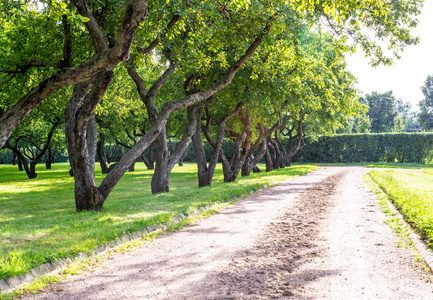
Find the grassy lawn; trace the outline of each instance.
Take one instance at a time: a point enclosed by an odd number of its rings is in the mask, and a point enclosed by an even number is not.
[[[267,173],[253,174],[247,178],[239,178],[236,183],[224,183],[221,168],[217,169],[212,187],[197,188],[196,164],[186,164],[182,167],[175,167],[170,178],[170,192],[165,194],[152,195],[150,191],[150,182],[153,171],[145,170],[144,164],[137,163],[135,172],[127,173],[115,188],[105,203],[103,212],[98,213],[92,212],[76,213],[73,192],[73,179],[68,174],[68,164],[54,164],[52,170],[44,170],[42,164],[37,171],[39,178],[28,180],[24,173],[18,171],[16,166],[0,165],[0,279],[24,273],[40,264],[61,258],[73,256],[80,252],[90,251],[100,245],[113,240],[127,233],[136,231],[163,222],[168,222],[177,214],[187,214],[193,208],[198,208],[213,203],[228,201],[236,197],[248,194],[262,187],[280,182],[290,177],[303,175],[318,168],[310,165],[300,165]],[[101,182],[103,177],[97,168],[97,184]]]
[[[412,163],[367,163],[364,167],[371,168],[390,168],[409,169],[416,169],[433,168],[432,164]]]
[[[406,220],[414,226],[428,242],[431,248],[433,245],[433,172],[429,170],[422,173],[411,173],[392,171],[373,171],[369,173],[370,177],[377,183],[401,212],[405,216]]]
[[[353,163],[313,163],[313,165],[324,166],[363,166],[367,168],[389,168],[410,169],[418,169],[433,168],[433,164],[413,163],[400,163],[380,162],[357,162]],[[296,165],[296,163],[293,164]]]

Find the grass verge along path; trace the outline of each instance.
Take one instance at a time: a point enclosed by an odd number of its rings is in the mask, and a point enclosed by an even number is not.
[[[420,233],[421,237],[427,241],[429,247],[433,247],[433,191],[432,187],[433,179],[433,172],[429,171],[414,174],[412,173],[393,171],[373,171],[368,174],[379,186],[404,216],[407,221]]]
[[[290,177],[301,176],[318,168],[313,166],[303,165],[277,170],[270,173],[257,173],[245,178],[240,177],[236,183],[224,183],[220,165],[217,170],[211,187],[198,188],[196,164],[186,164],[182,167],[174,167],[170,177],[170,193],[152,195],[150,191],[150,183],[153,171],[147,171],[143,164],[137,163],[135,172],[126,173],[105,203],[103,212],[88,212],[76,213],[73,192],[73,179],[68,175],[69,164],[54,164],[52,170],[44,170],[42,165],[37,170],[38,178],[30,180],[23,173],[18,171],[16,166],[0,165],[0,279],[22,274],[43,263],[74,256],[81,252],[90,252],[100,245],[111,241],[126,234],[163,223],[169,222],[178,214],[188,214],[194,209],[215,203],[229,201],[237,197],[249,194],[263,187],[276,184]],[[101,183],[103,176],[97,168],[97,184]]]

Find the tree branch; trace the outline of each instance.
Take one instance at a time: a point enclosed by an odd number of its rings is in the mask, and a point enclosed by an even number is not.
[[[156,38],[150,45],[145,48],[139,47],[137,47],[137,51],[141,54],[147,55],[148,54],[153,51],[160,42],[165,39],[165,38],[167,34],[174,26],[180,19],[180,16],[178,15],[174,15],[170,22],[169,22],[167,26],[163,31],[159,38]]]

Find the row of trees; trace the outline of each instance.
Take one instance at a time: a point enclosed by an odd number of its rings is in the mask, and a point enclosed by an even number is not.
[[[429,75],[421,89],[425,98],[418,103],[420,111],[418,113],[413,111],[410,103],[402,101],[394,96],[392,91],[383,93],[373,92],[360,99],[360,102],[367,105],[368,109],[367,113],[359,117],[348,120],[348,125],[339,133],[366,133],[370,132],[374,133],[391,132],[409,132],[430,131],[433,129],[433,76]]]
[[[379,45],[362,32],[366,28],[381,38],[388,39],[389,45],[397,51],[419,40],[409,35],[409,29],[417,24],[414,18],[419,12],[422,0],[402,0],[386,3],[380,0],[335,2],[331,1],[277,1],[255,0],[220,1],[96,1],[75,0],[71,1],[36,1],[2,1],[0,46],[1,100],[0,145],[10,148],[25,163],[24,149],[37,149],[33,162],[37,162],[54,141],[54,130],[63,124],[72,175],[75,179],[76,210],[100,210],[111,191],[126,171],[140,158],[155,170],[152,182],[152,193],[169,192],[169,173],[192,141],[197,158],[199,186],[210,185],[217,161],[222,161],[225,182],[235,181],[239,173],[247,177],[259,160],[265,157],[268,171],[289,164],[291,156],[302,147],[302,139],[307,132],[311,135],[333,131],[364,111],[366,107],[359,103],[350,73],[345,69],[344,52],[358,45],[372,57],[373,64],[391,62],[383,54]],[[102,150],[106,140],[110,140],[128,149],[119,162],[109,168]],[[98,187],[95,183],[95,158],[98,154],[106,176]],[[234,147],[231,159],[221,148],[223,139],[233,139]],[[40,130],[45,127],[44,141],[35,142],[26,132]],[[214,150],[209,161],[204,157],[203,139],[207,140]],[[169,152],[168,137],[175,137],[178,141],[174,150]],[[289,137],[289,146],[283,149],[280,140],[284,136]],[[150,147],[155,147],[155,158],[150,155]],[[353,47],[346,44],[350,37]]]
[[[429,131],[433,130],[433,75],[429,75],[426,80],[422,87],[422,91],[424,96],[424,99],[420,101],[419,105],[420,111],[418,116],[420,127],[424,130]]]

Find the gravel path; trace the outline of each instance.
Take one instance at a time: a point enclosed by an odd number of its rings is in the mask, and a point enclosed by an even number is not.
[[[92,272],[74,276],[38,295],[27,296],[30,299],[433,299],[433,287],[428,275],[417,270],[410,250],[396,247],[397,238],[384,222],[385,218],[374,197],[364,185],[362,175],[369,170],[359,167],[330,167],[289,181],[245,198],[234,206],[225,209],[220,213],[174,233],[170,233],[129,253],[116,255],[105,261]]]

